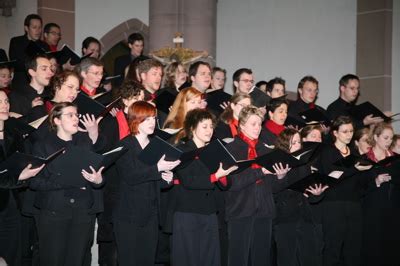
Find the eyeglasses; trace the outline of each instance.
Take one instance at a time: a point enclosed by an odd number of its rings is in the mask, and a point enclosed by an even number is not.
[[[55,35],[61,37],[62,36],[61,33],[56,32],[52,31],[50,31],[49,34]]]
[[[102,72],[86,72],[92,74],[95,76],[99,76],[102,77],[104,73]]]
[[[245,83],[249,83],[254,84],[254,80],[245,79],[241,80],[239,80]]]
[[[60,115],[64,115],[68,117],[69,118],[74,118],[75,117],[79,119],[79,117],[80,119],[82,115],[77,113],[73,113],[72,112],[63,114]]]

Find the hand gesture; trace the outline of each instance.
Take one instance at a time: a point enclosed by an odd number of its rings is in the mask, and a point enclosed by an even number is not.
[[[42,98],[41,97],[37,97],[33,99],[31,103],[32,108],[36,106],[43,105],[44,103]]]
[[[379,187],[380,187],[382,183],[387,182],[391,180],[391,176],[388,174],[387,173],[383,173],[383,174],[378,175],[375,179],[376,186]]]
[[[158,171],[161,172],[170,171],[176,167],[176,166],[180,164],[180,160],[172,161],[166,161],[165,158],[165,153],[160,159],[157,164]]]
[[[306,192],[308,192],[316,196],[318,196],[322,194],[329,186],[325,185],[326,186],[322,186],[322,184],[315,184],[315,186],[309,186],[306,190]],[[308,197],[308,194],[306,193],[302,194],[306,197]]]
[[[87,172],[86,170],[82,169],[81,174],[82,172],[82,175],[86,180],[95,184],[99,184],[102,183],[103,179],[102,176],[102,172],[104,168],[104,166],[102,167],[97,171],[91,166],[89,167],[91,171],[92,172]]]
[[[363,171],[368,170],[372,168],[372,165],[361,165],[360,162],[358,162],[353,166],[359,171]]]
[[[230,102],[226,102],[226,101],[222,103],[219,105],[224,111],[228,106],[229,106]]]
[[[287,167],[283,167],[282,163],[277,163],[273,165],[273,168],[278,179],[281,179],[285,177],[286,175],[291,169],[287,163],[286,166]]]
[[[37,175],[40,171],[44,168],[45,164],[43,164],[39,167],[35,168],[32,168],[32,164],[28,164],[21,172],[18,178],[19,181],[25,180]]]
[[[84,125],[85,129],[83,129],[79,127],[79,131],[83,132],[87,132],[93,143],[95,143],[97,140],[99,134],[98,131],[98,124],[101,119],[100,117],[98,120],[96,120],[94,115],[84,114],[80,120],[80,122]]]
[[[222,177],[227,176],[232,172],[238,169],[238,166],[235,165],[230,167],[229,168],[225,170],[224,168],[223,170],[222,163],[221,164],[220,162],[219,167],[216,173],[215,174],[216,178],[218,179]]]
[[[173,179],[173,173],[170,171],[165,171],[161,173],[161,178],[168,183],[171,183]]]
[[[363,119],[363,123],[365,126],[369,126],[370,125],[379,123],[384,121],[383,118],[379,117],[373,117],[373,115],[371,114],[369,115],[368,115]]]

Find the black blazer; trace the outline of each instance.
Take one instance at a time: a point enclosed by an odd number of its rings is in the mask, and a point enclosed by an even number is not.
[[[16,188],[22,186],[25,182],[18,182],[18,177],[20,173],[17,173],[8,171],[0,174],[0,212],[8,205],[10,198],[11,194],[18,203],[16,190],[10,190],[10,188]],[[4,145],[0,147],[0,162],[3,161],[17,151],[23,151],[22,145],[23,141],[22,137],[15,133],[12,128],[9,127],[9,121],[15,118],[8,118],[10,119],[5,121],[4,130]]]
[[[120,86],[124,80],[125,72],[126,67],[132,62],[133,58],[130,53],[129,54],[123,55],[116,58],[114,62],[114,75],[121,75],[121,77],[115,80],[113,85],[118,86]]]
[[[138,156],[142,150],[141,146],[135,136],[130,135],[121,140],[120,144],[129,150],[116,162],[117,170],[121,180],[119,190],[120,194],[115,207],[113,214],[114,219],[120,219],[137,223],[139,225],[145,225],[153,215],[159,215],[159,205],[160,189],[169,185],[161,179],[161,173],[158,172],[157,165],[146,165],[138,159]]]
[[[87,182],[86,189],[73,188],[57,183],[58,171],[58,166],[57,159],[49,164],[41,171],[37,177],[31,179],[29,185],[31,190],[35,191],[33,202],[23,202],[28,205],[33,204],[36,208],[46,210],[59,210],[65,208],[65,205],[70,202],[70,197],[74,198],[75,202],[75,206],[77,205],[88,210],[88,213],[93,214],[103,211],[103,199],[101,187],[104,184],[99,184],[99,185]],[[65,141],[58,138],[56,134],[51,133],[46,138],[35,143],[33,149],[33,154],[42,157],[46,157],[64,147],[77,146],[94,151],[94,146],[87,134],[74,134],[72,141]],[[32,197],[27,197],[27,200],[32,200]]]
[[[226,216],[226,220],[234,219],[251,216],[273,218],[275,215],[275,206],[272,193],[280,191],[288,184],[286,178],[279,180],[273,175],[263,175],[261,168],[255,169],[249,168],[237,174],[231,175],[227,178],[230,184],[229,190],[225,192]],[[226,145],[226,147],[237,160],[245,160],[248,156],[248,146],[243,140],[238,137],[235,137],[234,141]],[[259,141],[256,147],[257,155],[259,156],[268,152],[268,150],[263,143]]]

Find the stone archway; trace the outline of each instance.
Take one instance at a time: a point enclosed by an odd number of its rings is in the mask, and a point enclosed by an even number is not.
[[[102,50],[104,54],[102,60],[105,66],[106,71],[110,74],[114,73],[114,60],[119,56],[128,53],[129,49],[127,41],[128,36],[134,32],[138,32],[142,34],[144,38],[145,42],[144,54],[148,53],[149,27],[141,21],[135,18],[126,21],[118,25],[104,35],[100,40],[102,46]]]

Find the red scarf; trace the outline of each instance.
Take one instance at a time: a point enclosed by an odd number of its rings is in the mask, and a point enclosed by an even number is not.
[[[309,107],[310,109],[314,109],[315,107],[315,103],[311,102],[313,103],[309,103]]]
[[[265,127],[275,135],[278,136],[284,129],[285,128],[284,125],[279,125],[275,123],[275,122],[271,120],[267,120],[265,124]]]
[[[45,104],[45,108],[47,113],[51,113],[50,112],[54,105],[51,101],[46,101]]]
[[[56,52],[57,50],[57,45],[49,45],[50,51],[52,52]]]
[[[125,137],[130,134],[130,130],[124,112],[121,110],[117,112],[116,117],[118,123],[119,129],[119,138],[120,140],[124,138]]]
[[[378,159],[376,157],[375,153],[374,153],[372,148],[370,148],[366,154],[368,159],[369,159],[375,162],[378,162]],[[391,151],[387,151],[386,158],[389,157],[393,156],[395,154]]]
[[[232,119],[229,124],[229,126],[231,131],[232,137],[236,137],[234,136],[238,135],[238,130],[237,132],[238,126],[238,120],[234,119]]]
[[[238,135],[248,146],[248,155],[247,159],[249,160],[254,159],[257,157],[256,146],[258,142],[258,139],[253,140],[244,135],[241,131]],[[254,169],[260,168],[262,167],[257,164],[252,164],[251,168]]]
[[[96,95],[96,88],[91,91],[82,85],[81,84],[80,90],[81,88],[81,91],[85,92],[88,96],[92,96]]]

